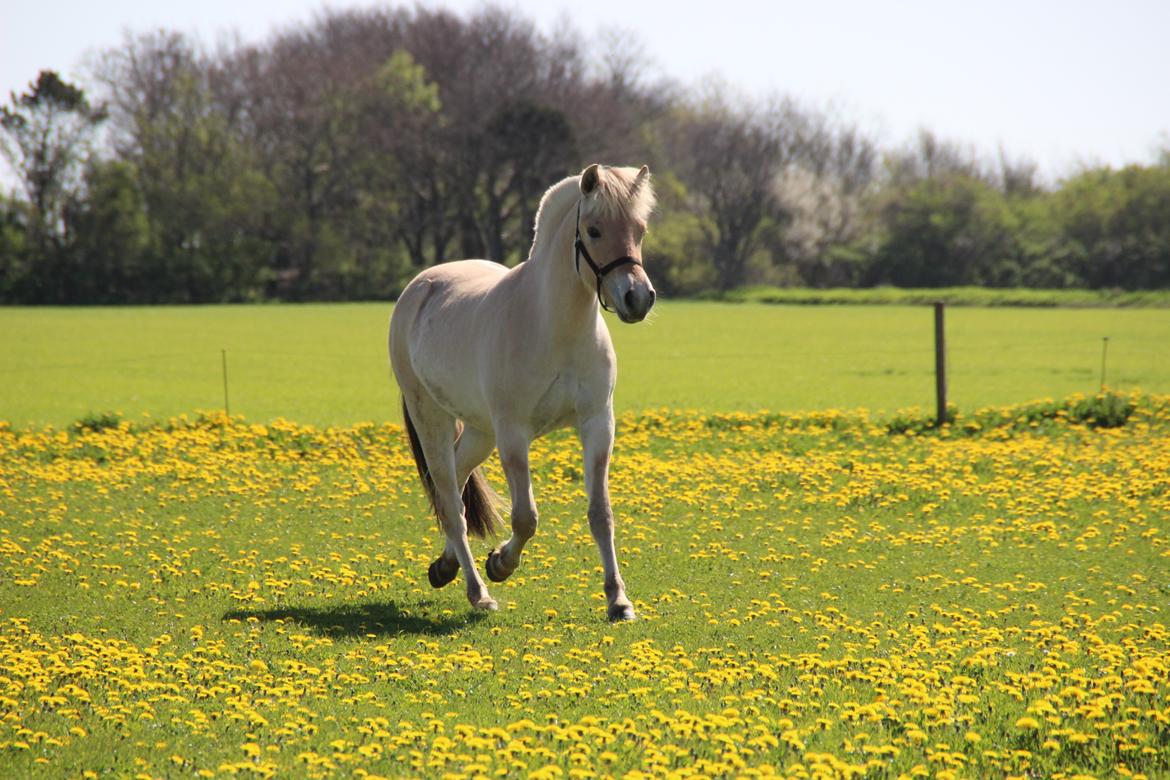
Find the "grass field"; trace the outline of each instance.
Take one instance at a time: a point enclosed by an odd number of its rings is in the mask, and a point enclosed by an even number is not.
[[[937,301],[960,306],[999,307],[1162,307],[1170,307],[1170,290],[1066,290],[1011,288],[955,287],[938,289],[881,287],[873,288],[842,288],[824,289],[753,286],[736,289],[721,295],[720,300],[743,302],[812,305],[840,304],[891,305],[931,305]]]
[[[622,417],[611,485],[626,583],[642,621],[607,625],[597,557],[586,523],[577,444],[567,431],[541,441],[532,456],[541,526],[514,578],[493,588],[500,613],[470,615],[460,586],[432,592],[424,572],[440,546],[399,428],[387,424],[322,431],[289,423],[259,425],[218,417],[79,430],[18,432],[0,426],[0,776],[7,777],[824,777],[1165,777],[1170,771],[1170,632],[1169,623],[1170,398],[1143,396],[1052,403],[969,416],[941,433],[893,434],[864,415],[833,411],[801,416],[656,412]],[[656,327],[694,325],[670,311]],[[343,309],[358,324],[368,310]]]
[[[258,423],[283,418],[322,426],[398,420],[397,402],[384,351],[390,304],[58,309],[0,308],[0,418],[18,426],[67,425],[88,414],[114,411],[136,421],[146,412],[156,418],[223,408],[222,348],[227,350],[230,410]],[[619,356],[618,410],[667,408],[718,411],[782,411],[864,407],[878,412],[933,404],[932,314],[928,306],[797,306],[666,301],[657,306],[653,321],[631,327],[610,321]],[[952,399],[962,410],[1098,390],[1103,336],[1110,336],[1107,383],[1118,388],[1170,393],[1170,309],[1085,309],[955,308],[948,310]]]

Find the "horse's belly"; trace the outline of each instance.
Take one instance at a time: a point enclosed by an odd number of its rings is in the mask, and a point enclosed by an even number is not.
[[[451,372],[439,366],[432,366],[430,370],[418,371],[418,377],[433,400],[448,413],[479,430],[487,432],[492,431],[491,415],[476,383],[464,372]]]

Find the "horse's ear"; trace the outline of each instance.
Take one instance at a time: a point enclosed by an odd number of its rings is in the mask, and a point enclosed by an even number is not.
[[[599,170],[600,166],[597,164],[592,164],[585,169],[581,176],[580,186],[582,194],[587,195],[591,194],[597,187],[599,183]]]
[[[636,177],[632,190],[636,191],[644,184],[648,181],[650,173],[648,165],[642,165]]]

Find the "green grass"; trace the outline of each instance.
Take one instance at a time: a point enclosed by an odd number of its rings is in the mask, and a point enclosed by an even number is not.
[[[622,418],[611,481],[622,570],[641,621],[609,626],[582,493],[579,446],[567,430],[539,442],[531,458],[542,523],[514,577],[491,588],[502,609],[490,617],[470,614],[460,586],[430,590],[425,569],[441,547],[399,428],[366,426],[328,432],[287,424],[263,426],[217,418],[134,427],[97,417],[65,434],[0,432],[0,777],[400,777],[740,776],[894,777],[956,770],[961,777],[1166,775],[1170,770],[1170,633],[1167,627],[1167,518],[1170,514],[1170,398],[1079,400],[997,411],[938,434],[892,435],[862,415],[838,412],[801,416],[656,412]],[[480,565],[489,544],[473,543]],[[503,485],[495,460],[488,478]]]
[[[823,289],[755,286],[735,290],[718,296],[722,301],[778,304],[823,305],[930,305],[937,301],[957,306],[1002,307],[1096,307],[1100,308],[1131,307],[1170,307],[1170,290],[1065,290],[1009,288],[961,287],[936,289],[926,288],[845,288]]]
[[[323,426],[398,420],[398,403],[384,351],[390,304],[340,304],[140,308],[3,308],[0,317],[0,418],[17,426],[66,425],[87,415],[114,412],[134,421],[223,408],[221,349],[227,349],[230,411],[258,422],[284,418]],[[664,301],[648,323],[630,326],[609,320],[619,356],[618,411],[665,407],[710,410],[797,410],[866,408],[887,413],[909,406],[934,407],[933,320],[929,306],[793,306]],[[1170,393],[1170,309],[1093,309],[955,308],[948,310],[951,400],[963,410],[1098,390],[1103,336],[1109,336],[1108,385],[1118,388]]]

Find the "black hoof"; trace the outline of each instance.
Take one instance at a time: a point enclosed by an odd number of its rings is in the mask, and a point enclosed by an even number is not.
[[[632,606],[628,604],[615,604],[608,607],[608,618],[610,622],[627,622],[637,620],[636,614]]]
[[[498,548],[490,553],[486,561],[485,566],[486,573],[490,581],[499,583],[505,580],[510,576],[511,572],[504,572],[500,566],[500,549]]]
[[[440,565],[443,562],[441,558],[434,561],[428,568],[428,578],[432,587],[436,589],[441,588],[454,580],[458,573],[459,568],[457,564],[451,568],[449,572],[444,570]]]

